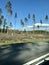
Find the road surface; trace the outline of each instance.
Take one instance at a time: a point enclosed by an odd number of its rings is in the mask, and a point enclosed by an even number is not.
[[[45,54],[49,53],[49,42],[40,42],[36,43],[25,43],[21,44],[23,43],[17,44],[13,44],[5,46],[0,46],[0,65],[22,65],[27,62],[31,60],[35,59]]]

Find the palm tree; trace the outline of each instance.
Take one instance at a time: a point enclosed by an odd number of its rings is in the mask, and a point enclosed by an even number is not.
[[[8,14],[8,22],[10,25],[10,17],[12,14],[12,5],[10,1],[8,1],[5,7],[6,7]]]
[[[46,15],[45,18],[46,21],[48,21],[48,15]],[[46,27],[46,32],[47,30],[47,25]]]
[[[33,14],[32,18],[34,23],[33,26],[33,31],[35,28],[35,14]]]
[[[15,19],[15,24],[14,24],[16,28],[16,22],[17,14],[16,12],[14,17]]]

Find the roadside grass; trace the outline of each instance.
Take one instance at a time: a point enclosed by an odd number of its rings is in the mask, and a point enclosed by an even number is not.
[[[45,42],[49,41],[49,38],[33,38],[31,39],[23,39],[19,40],[21,39],[13,40],[5,40],[0,42],[0,46],[13,44],[23,43],[27,43],[31,42],[29,43],[38,42]]]
[[[27,39],[24,41],[29,42],[44,42],[49,41],[49,39],[41,38],[37,39],[33,38],[35,39]]]
[[[10,32],[9,34],[4,33],[0,33],[0,46],[5,45],[15,44],[24,43],[28,43],[31,42],[29,43],[38,42],[47,42],[48,41],[49,43],[49,33],[45,34],[46,33],[41,33],[39,34],[31,32],[24,32],[26,33],[23,32],[19,33],[14,33],[13,37]]]

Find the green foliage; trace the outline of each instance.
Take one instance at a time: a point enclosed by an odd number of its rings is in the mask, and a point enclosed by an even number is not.
[[[21,18],[20,22],[21,20],[21,25],[24,26],[24,23]]]
[[[0,17],[0,27],[2,24],[2,19]]]
[[[14,17],[17,18],[17,14],[16,12]]]
[[[24,20],[26,22],[29,20],[25,17]]]
[[[5,18],[4,20],[3,27],[3,33],[7,32],[6,31],[6,27],[7,23]]]
[[[9,1],[7,2],[5,7],[8,13],[8,27],[10,28],[12,25],[10,21],[10,18],[13,12],[12,11],[12,3]]]
[[[11,8],[12,5],[10,1],[7,2],[5,7],[8,9],[12,9]]]
[[[48,15],[46,15],[45,18],[45,20],[48,20]]]
[[[42,20],[40,20],[41,25],[42,24]]]
[[[11,21],[9,26],[12,27],[12,23]]]
[[[28,15],[28,19],[30,19],[30,12]]]
[[[14,17],[15,19],[15,23],[14,24],[16,29],[16,23],[17,13],[15,13]]]
[[[33,14],[32,18],[35,24],[35,14]]]
[[[37,28],[41,27],[39,26],[38,24]]]
[[[0,15],[1,17],[2,10],[0,7]]]

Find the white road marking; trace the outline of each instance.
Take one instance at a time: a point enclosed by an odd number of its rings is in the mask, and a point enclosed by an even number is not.
[[[45,59],[45,60],[49,60],[49,57]]]
[[[28,62],[22,65],[29,65],[34,63],[44,58],[49,55],[49,53],[46,54],[35,59]]]
[[[44,60],[41,61],[36,64],[37,65],[38,65],[44,62]],[[45,59],[45,60],[49,60],[49,57],[48,57],[46,58]]]
[[[38,65],[44,62],[44,60],[41,61],[36,64],[37,65]]]

